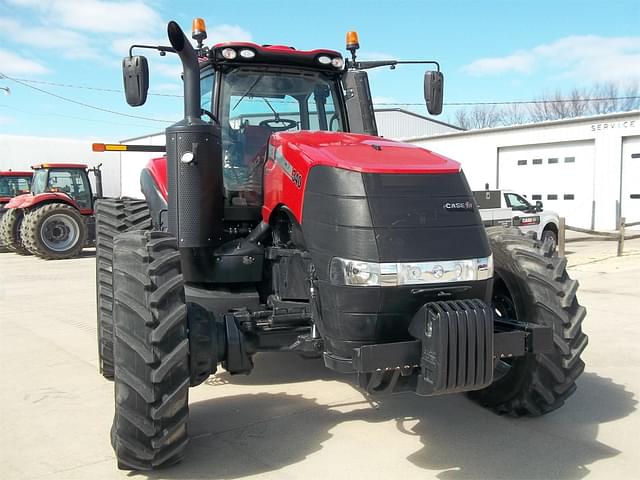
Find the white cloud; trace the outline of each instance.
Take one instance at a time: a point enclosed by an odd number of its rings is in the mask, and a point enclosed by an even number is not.
[[[512,71],[520,73],[529,73],[532,69],[535,62],[534,56],[528,52],[520,51],[504,57],[484,58],[475,61],[465,67],[466,71],[474,75],[497,74]]]
[[[12,117],[2,116],[0,116],[0,125],[6,125],[14,122],[16,120]]]
[[[49,70],[43,65],[34,61],[24,58],[6,50],[0,49],[0,73],[8,75],[37,74],[43,74],[48,72]]]
[[[138,1],[74,0],[52,0],[45,2],[34,0],[8,0],[8,2],[20,7],[29,7],[38,9],[43,18],[55,19],[56,24],[77,30],[100,33],[116,33],[147,32],[152,30],[162,23],[159,14],[144,2]]]
[[[0,17],[0,30],[9,38],[17,39],[21,44],[39,48],[40,49],[54,49],[64,57],[77,59],[84,58],[95,58],[98,56],[97,51],[89,45],[89,39],[82,35],[74,31],[57,28],[51,28],[39,26],[33,26],[22,24],[13,19],[5,17]]]
[[[221,24],[206,29],[208,36],[206,42],[207,45],[212,45],[219,43],[233,41],[252,41],[252,34],[248,31],[237,25]]]
[[[396,59],[396,56],[388,53],[372,51],[368,51],[356,51],[357,60],[368,61],[393,60]],[[351,58],[350,53],[345,53],[343,54],[349,58]]]
[[[543,44],[528,50],[520,50],[506,56],[481,58],[463,67],[466,72],[477,76],[506,73],[510,72],[528,74],[550,68],[557,72],[560,76],[571,77],[589,81],[627,81],[640,78],[640,37],[604,37],[593,35],[564,37],[548,44]]]

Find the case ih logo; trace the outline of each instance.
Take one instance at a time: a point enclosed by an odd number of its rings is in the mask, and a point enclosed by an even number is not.
[[[472,202],[468,201],[463,202],[448,202],[443,204],[443,208],[448,211],[468,211],[473,210],[474,206]]]

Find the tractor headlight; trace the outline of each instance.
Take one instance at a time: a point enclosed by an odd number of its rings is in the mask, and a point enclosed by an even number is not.
[[[237,57],[237,53],[234,49],[230,48],[224,48],[221,52],[222,56],[226,59],[228,60],[232,60],[236,58]]]
[[[345,259],[338,257],[333,258],[330,265],[330,282],[335,285],[362,286],[395,286],[465,282],[490,279],[493,275],[493,259],[491,255],[482,258],[444,261],[393,263],[376,263]]]

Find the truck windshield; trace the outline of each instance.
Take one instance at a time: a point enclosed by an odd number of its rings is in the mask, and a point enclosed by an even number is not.
[[[269,136],[274,132],[308,130],[342,131],[344,123],[338,103],[337,83],[320,72],[304,71],[289,71],[285,69],[253,68],[235,69],[224,76],[221,87],[219,115],[221,121],[224,162],[224,178],[228,201],[235,206],[260,206],[262,193],[262,174]]]

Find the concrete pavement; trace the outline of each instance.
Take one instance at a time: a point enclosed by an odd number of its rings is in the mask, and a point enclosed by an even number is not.
[[[468,401],[464,395],[427,398],[404,395],[373,401],[360,393],[348,378],[325,369],[320,361],[281,354],[260,355],[251,376],[233,377],[221,372],[190,392],[190,442],[186,459],[180,465],[158,472],[131,474],[117,470],[108,437],[113,411],[113,386],[98,374],[95,333],[94,260],[89,251],[84,258],[52,262],[0,252],[0,479],[110,479],[127,478],[180,479],[254,478],[311,479],[366,479],[585,478],[640,478],[640,462],[637,437],[640,427],[637,399],[640,394],[640,305],[640,241],[628,242],[629,254],[616,259],[614,242],[568,245],[571,275],[580,280],[579,300],[589,309],[584,328],[591,340],[584,354],[587,370],[578,382],[578,390],[562,409],[540,419],[514,419],[499,417]]]

